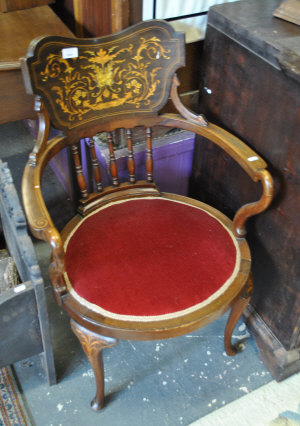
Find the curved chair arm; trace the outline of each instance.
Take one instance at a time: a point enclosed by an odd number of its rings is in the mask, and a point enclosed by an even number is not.
[[[237,237],[244,237],[246,234],[245,224],[247,219],[252,216],[260,213],[267,209],[271,202],[273,198],[274,189],[273,186],[273,180],[271,175],[265,168],[257,172],[258,180],[260,180],[262,184],[263,188],[263,192],[261,198],[256,202],[250,203],[243,206],[237,211],[235,215],[233,220],[234,232]]]
[[[22,194],[24,207],[29,225],[32,233],[35,237],[46,241],[50,244],[52,252],[52,263],[50,267],[50,272],[55,270],[56,278],[55,276],[54,285],[55,296],[59,304],[61,296],[67,292],[67,290],[63,276],[64,272],[64,251],[62,241],[59,232],[55,227],[44,202],[41,190],[41,173],[43,169],[43,163],[42,161],[37,164],[31,160],[36,155],[32,153],[24,171],[22,183]]]
[[[261,181],[263,188],[263,192],[261,198],[256,202],[247,204],[241,207],[237,212],[233,220],[234,232],[237,237],[243,237],[246,235],[245,226],[246,220],[250,217],[264,211],[270,204],[272,200],[274,191],[273,186],[273,180],[270,174],[266,169],[267,165],[263,159],[254,151],[238,138],[225,130],[211,123],[200,124],[196,123],[196,120],[192,122],[175,114],[165,114],[161,116],[161,124],[170,127],[175,127],[191,131],[208,139],[215,143],[231,156],[245,171],[255,182]]]

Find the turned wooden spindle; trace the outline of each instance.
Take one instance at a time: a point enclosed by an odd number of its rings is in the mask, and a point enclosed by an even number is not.
[[[88,194],[86,182],[83,172],[80,158],[79,153],[78,147],[76,144],[71,146],[75,168],[78,183],[82,198],[84,199],[88,198]]]
[[[147,178],[147,182],[152,182],[153,180],[153,167],[152,148],[152,129],[147,127],[146,132],[147,143],[146,150],[146,166]]]
[[[101,179],[101,173],[99,165],[96,154],[95,148],[95,144],[94,140],[90,139],[89,142],[90,151],[91,155],[91,159],[93,171],[96,187],[97,192],[101,192],[103,189]]]
[[[128,162],[129,182],[131,183],[135,183],[136,180],[135,175],[135,164],[133,150],[132,137],[132,133],[131,129],[127,129],[126,132],[128,148]]]
[[[107,133],[108,142],[110,157],[110,171],[112,178],[112,182],[114,186],[118,186],[119,182],[118,181],[118,174],[116,161],[114,152],[113,139],[113,138],[111,133]]]

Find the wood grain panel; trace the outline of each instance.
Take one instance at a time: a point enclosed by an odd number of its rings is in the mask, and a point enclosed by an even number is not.
[[[76,35],[79,37],[94,37],[106,35],[117,32],[129,25],[129,7],[128,0],[103,0],[100,2],[97,0],[82,1],[84,0],[73,0],[73,9],[76,31]]]
[[[20,68],[20,57],[25,56],[29,44],[33,38],[44,34],[63,35],[72,37],[73,35],[52,10],[49,6],[42,6],[29,9],[17,11],[4,14],[0,14],[0,69],[12,67]]]
[[[47,5],[52,3],[56,0],[1,0],[0,3],[0,11],[3,12],[8,12],[12,11],[25,9],[34,7],[38,6]]]
[[[287,350],[293,348],[297,341],[295,336],[300,309],[300,290],[299,286],[300,266],[299,262],[300,242],[299,224],[300,220],[299,206],[300,146],[299,142],[300,122],[300,85],[256,55],[220,32],[209,26],[205,46],[205,73],[203,86],[208,89],[202,91],[202,110],[209,119],[234,132],[264,157],[270,166],[276,185],[276,197],[272,208],[252,221],[250,234],[255,234],[250,241],[253,255],[254,293],[252,303],[256,310]],[[204,196],[209,190],[213,195],[204,199],[216,204],[216,200],[222,193],[221,202],[217,206],[230,214],[241,201],[250,200],[256,196],[256,189],[232,163],[230,159],[223,155],[214,147],[207,148],[198,139],[197,158],[194,167],[194,178],[197,185],[198,196]],[[216,158],[208,169],[204,163],[208,156]],[[231,173],[225,173],[225,166],[229,169]]]
[[[0,123],[34,117],[35,115],[33,108],[34,104],[33,97],[26,94],[20,68],[20,57],[25,56],[28,46],[32,39],[46,32],[54,34],[72,37],[73,35],[48,5],[29,9],[0,14],[0,104],[1,110]]]
[[[20,70],[0,71],[0,103],[1,109],[0,120],[0,124],[10,121],[20,120],[26,117],[30,118],[35,116],[34,107],[34,101],[33,96],[25,94],[23,79]]]

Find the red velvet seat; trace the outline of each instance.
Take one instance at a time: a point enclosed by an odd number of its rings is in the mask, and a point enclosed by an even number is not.
[[[179,311],[191,311],[219,296],[233,281],[239,269],[240,255],[234,235],[217,219],[202,209],[186,204],[161,198],[141,198],[121,202],[103,207],[81,221],[73,230],[65,244],[66,260],[66,277],[69,289],[73,296],[97,312],[120,319],[139,316],[142,321],[148,317],[159,316],[160,319],[185,313]]]

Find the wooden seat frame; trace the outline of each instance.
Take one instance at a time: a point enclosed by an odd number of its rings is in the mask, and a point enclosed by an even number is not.
[[[228,355],[235,355],[237,351],[231,342],[233,329],[250,299],[252,289],[250,252],[245,237],[245,223],[248,218],[265,210],[272,200],[273,190],[272,178],[267,170],[265,161],[238,138],[212,123],[208,123],[203,116],[192,113],[181,102],[177,91],[179,83],[175,73],[177,68],[184,65],[184,39],[182,34],[176,32],[164,21],[151,21],[136,25],[117,34],[92,40],[69,39],[49,36],[33,41],[26,57],[21,60],[27,92],[35,95],[39,122],[39,132],[37,141],[24,172],[22,188],[25,211],[33,234],[38,238],[48,241],[52,249],[50,275],[56,300],[70,315],[72,329],[77,336],[94,370],[97,390],[91,406],[95,410],[101,409],[104,401],[104,377],[102,349],[115,345],[118,339],[148,340],[175,337],[207,325],[231,308],[225,331],[225,350]],[[68,290],[64,276],[64,242],[76,225],[98,207],[105,204],[149,195],[179,201],[202,208],[215,217],[234,233],[241,257],[239,272],[233,282],[219,297],[197,310],[169,319],[142,321],[128,321],[106,317],[90,309],[72,296]],[[232,221],[220,212],[201,202],[177,195],[161,193],[153,182],[152,146],[151,129],[154,125],[191,131],[215,143],[230,155],[246,171],[253,181],[262,183],[263,192],[259,201],[245,205],[239,209]],[[157,96],[153,85],[151,92],[146,93],[147,101],[140,98],[137,105],[130,104],[140,87],[136,82],[135,94],[126,92],[128,101],[115,108],[113,98],[107,108],[101,109],[105,100],[102,95],[101,104],[96,110],[84,112],[80,118],[68,105],[62,96],[56,97],[63,89],[53,89],[53,80],[59,86],[59,78],[47,63],[52,51],[59,47],[86,49],[86,45],[97,46],[98,58],[94,52],[89,54],[102,70],[108,71],[109,55],[118,55],[112,45],[133,50],[138,43],[145,43],[145,39],[153,41],[144,50],[151,60],[160,57],[172,64],[155,68],[156,83],[163,83]],[[41,191],[41,177],[46,164],[61,150],[68,146],[72,147],[81,199],[77,214],[66,226],[61,234],[56,229],[44,203]],[[110,170],[112,178],[112,185],[103,189],[94,144],[92,137],[98,132],[107,132],[110,155]],[[146,181],[136,181],[132,136],[132,127],[145,126],[147,143],[146,158]],[[113,131],[122,128],[127,130],[129,182],[119,183],[113,143]],[[89,194],[82,169],[77,142],[83,138],[90,138],[90,146],[96,191]],[[170,97],[179,114],[159,114],[159,111]],[[64,133],[48,141],[50,122]],[[85,105],[79,95],[87,99],[84,89],[76,93],[77,104]],[[59,72],[69,66],[68,59],[59,60]],[[141,62],[142,50],[138,50],[133,60]],[[75,59],[67,71],[72,75]],[[166,75],[157,75],[166,70]]]

